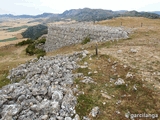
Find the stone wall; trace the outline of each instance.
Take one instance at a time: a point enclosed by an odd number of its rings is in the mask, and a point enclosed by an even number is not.
[[[78,43],[82,42],[83,39],[88,36],[90,37],[91,41],[95,41],[99,42],[102,41],[106,41],[116,39],[123,39],[128,38],[128,33],[123,28],[119,27],[110,27],[98,25],[94,25],[90,23],[73,23],[71,24],[54,25],[50,25],[49,27],[47,39],[45,45],[45,49],[47,52],[50,51],[57,49],[64,46],[69,46],[69,45]]]

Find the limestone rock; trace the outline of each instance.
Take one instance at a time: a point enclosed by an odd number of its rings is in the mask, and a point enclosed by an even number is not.
[[[38,120],[64,120],[64,119],[68,120],[76,114],[75,107],[77,103],[77,99],[73,93],[78,88],[69,88],[73,83],[74,77],[84,76],[80,73],[76,75],[72,75],[72,70],[76,69],[78,66],[76,63],[80,55],[84,54],[84,50],[83,52],[78,52],[71,55],[60,55],[53,57],[41,57],[40,59],[32,60],[15,68],[10,71],[8,78],[11,80],[22,79],[19,83],[14,83],[3,87],[0,91],[0,115],[3,120],[10,120],[14,119],[23,120],[33,120],[31,119]],[[79,118],[75,116],[75,120]]]
[[[126,78],[133,78],[133,74],[129,72],[128,72],[126,76]]]
[[[43,120],[48,120],[48,115],[44,115],[40,118]]]
[[[70,117],[65,117],[65,119],[63,120],[72,120],[72,118]]]
[[[94,80],[90,77],[85,77],[85,79],[80,82],[82,82],[88,84],[88,83],[92,83],[96,84],[96,82],[94,82]]]
[[[138,49],[135,49],[131,48],[130,51],[130,52],[135,53],[139,52],[136,50]]]
[[[124,80],[122,78],[118,78],[118,80],[113,84],[118,85],[120,85],[125,84]]]
[[[94,107],[91,111],[91,113],[90,113],[92,117],[96,117],[98,115],[100,111],[99,112],[99,107],[98,106]]]
[[[121,54],[123,51],[122,50],[118,50],[117,53],[117,54]]]
[[[22,109],[22,107],[21,106],[16,104],[11,104],[13,105],[5,105],[2,107],[3,109],[1,113],[1,116],[4,117],[8,115],[10,116],[14,116],[18,114]]]
[[[85,116],[84,115],[83,120],[90,120],[90,118],[89,118]]]
[[[102,97],[106,98],[110,100],[111,98],[111,96],[110,96],[105,93],[101,93]]]
[[[78,114],[77,113],[73,119],[74,120],[80,120],[80,118]]]

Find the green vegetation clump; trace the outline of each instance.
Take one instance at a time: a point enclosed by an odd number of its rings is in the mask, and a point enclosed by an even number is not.
[[[37,48],[36,49],[35,44],[30,44],[26,49],[26,53],[30,55],[39,54],[46,52],[45,51]]]
[[[1,69],[0,73],[4,72],[2,73],[4,74],[0,74],[0,88],[1,88],[6,85],[12,82],[7,78],[6,78],[8,75],[8,71],[2,70]]]
[[[39,39],[41,40],[36,40],[32,43],[28,45],[27,49],[26,47],[26,52],[28,55],[32,55],[36,54],[37,55],[37,59],[38,58],[42,57],[46,55],[46,52],[44,50],[37,48],[36,49],[36,45],[41,44],[39,43],[43,43],[44,44],[46,40],[47,39]]]
[[[26,53],[30,55],[34,55],[36,52],[35,53],[36,49],[34,44],[32,44],[28,45],[28,47],[26,49]]]
[[[47,34],[48,32],[48,27],[44,25],[39,24],[39,25],[34,26],[30,27],[24,32],[22,34],[23,37],[26,38],[34,39],[35,40],[42,36],[43,34]]]
[[[37,40],[36,42],[37,44],[41,43],[45,44],[46,40],[47,39],[42,38],[44,39]]]
[[[78,103],[76,107],[77,114],[78,112],[80,116],[86,116],[87,114],[88,113],[89,113],[94,106],[96,102],[96,100],[95,102],[91,95],[82,94],[78,96],[78,101],[77,99]]]
[[[45,44],[46,39],[42,38],[44,39],[36,40],[28,39],[24,41],[18,43],[14,46],[21,46],[28,45],[25,51],[26,51],[26,54],[31,55],[37,54],[35,55],[37,55],[37,59],[38,58],[42,57],[46,55],[46,52],[43,50],[36,47],[37,45],[41,44]]]
[[[46,54],[46,52],[44,51],[42,51],[38,53],[37,57],[39,60],[40,57],[44,57]]]
[[[16,44],[16,46],[22,46],[34,43],[34,40],[30,39],[26,39],[28,40],[25,40]]]
[[[90,43],[90,37],[88,36],[84,38],[84,40],[80,43],[83,45],[88,43],[89,41]]]

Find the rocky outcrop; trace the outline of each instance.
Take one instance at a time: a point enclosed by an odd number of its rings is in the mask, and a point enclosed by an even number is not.
[[[86,56],[85,50],[84,52],[76,53],[72,55],[61,55],[54,57],[44,57],[39,59],[35,59],[25,64],[23,64],[18,67],[11,70],[8,78],[14,81],[18,79],[22,80],[18,83],[14,83],[3,87],[0,91],[0,120],[11,120],[15,119],[22,120],[76,120],[80,117],[76,114],[75,107],[77,100],[74,94],[73,90],[77,89],[72,87],[74,78],[79,74],[72,74],[72,70],[77,69],[76,61],[80,59],[78,55]]]
[[[55,50],[59,48],[64,46],[68,46],[72,44],[80,43],[85,39],[83,38],[89,37],[91,41],[98,41],[96,42],[105,41],[119,39],[123,39],[128,38],[128,32],[123,29],[124,28],[118,27],[110,27],[98,25],[95,25],[87,23],[73,23],[75,24],[70,24],[54,25],[50,25],[48,29],[48,34],[47,39],[45,45],[45,49],[47,52],[50,51]]]

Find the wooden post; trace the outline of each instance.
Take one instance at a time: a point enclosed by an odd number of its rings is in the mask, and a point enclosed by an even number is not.
[[[96,41],[96,55],[98,55],[98,46]]]
[[[143,23],[141,23],[141,28],[143,25]]]

